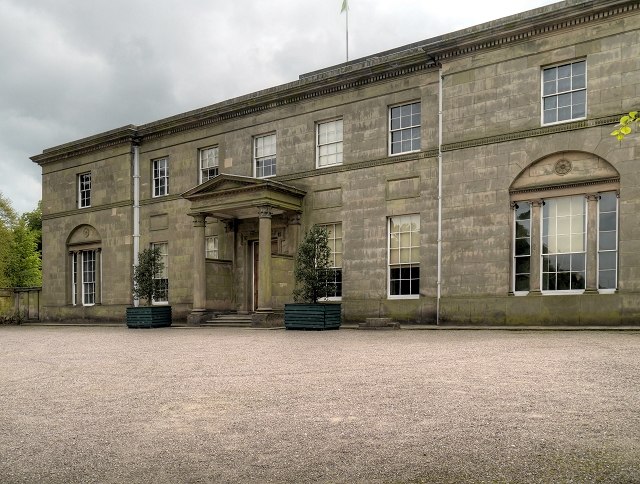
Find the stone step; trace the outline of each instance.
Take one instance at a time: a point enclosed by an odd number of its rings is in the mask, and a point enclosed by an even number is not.
[[[202,322],[202,326],[221,327],[252,327],[252,315],[248,314],[224,314],[216,317],[203,323]]]

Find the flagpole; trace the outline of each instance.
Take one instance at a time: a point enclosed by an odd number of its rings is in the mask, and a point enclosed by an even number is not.
[[[348,0],[343,0],[341,9],[340,13],[346,12],[346,60],[348,63],[349,57],[349,45],[348,24],[348,16],[349,9]]]
[[[349,16],[349,8],[347,8],[346,11],[346,60],[348,63],[349,59],[349,36],[348,32]]]

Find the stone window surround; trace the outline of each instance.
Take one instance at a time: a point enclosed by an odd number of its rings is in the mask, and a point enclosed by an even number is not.
[[[596,183],[551,189],[533,190],[517,194],[512,194],[511,201],[511,210],[515,213],[515,205],[519,202],[531,202],[530,229],[530,290],[514,292],[515,282],[515,214],[511,217],[512,224],[511,249],[510,294],[518,296],[534,295],[549,295],[595,293],[605,294],[618,291],[616,289],[598,289],[598,201],[601,193],[614,192],[619,198],[619,183],[613,182]],[[584,290],[562,291],[541,291],[542,273],[542,255],[541,251],[542,229],[542,210],[544,199],[558,198],[573,195],[584,195],[587,200],[586,241],[586,282]]]
[[[91,194],[92,184],[91,171],[77,174],[78,194],[78,208],[86,208],[91,207]]]
[[[418,142],[419,146],[421,142],[422,117],[421,108],[421,99],[416,99],[412,101],[408,101],[388,106],[388,156],[396,156],[420,151],[420,146],[416,149],[402,150],[395,152],[393,150],[393,133],[401,133],[406,131],[410,131],[413,129],[418,128],[419,132]],[[399,127],[395,129],[392,126],[393,122],[392,113],[395,108],[402,108],[407,106],[411,106],[413,111],[414,104],[420,106],[420,123],[416,125],[412,123],[409,126]],[[414,138],[410,138],[413,144]]]
[[[253,162],[253,176],[256,178],[268,178],[277,175],[277,140],[276,131],[260,135],[258,135],[253,137],[253,154],[252,158]],[[258,163],[261,161],[271,160],[272,158],[273,162],[274,174],[259,176]],[[264,140],[273,137],[273,150],[268,153],[258,152],[259,148],[258,145],[260,140]],[[264,166],[260,168],[264,171]]]
[[[219,259],[219,239],[217,235],[210,235],[212,236],[207,236],[205,240],[206,242],[205,257],[209,259]]]
[[[218,175],[219,171],[219,145],[214,145],[199,149],[198,153],[199,165],[199,183],[202,183]],[[207,152],[213,152],[215,149],[214,162],[216,164],[212,164],[207,166],[203,166],[203,162],[209,161],[203,158],[203,154]],[[205,177],[205,172],[208,174]]]
[[[587,101],[587,87],[588,83],[587,60],[586,58],[579,58],[573,60],[565,61],[546,66],[542,66],[540,74],[540,85],[541,107],[540,114],[541,126],[551,126],[557,124],[561,124],[586,119],[588,106]],[[558,93],[556,92],[551,94],[545,95],[544,80],[545,71],[567,65],[572,65],[583,61],[585,66],[584,81],[584,88],[572,89]],[[571,117],[567,119],[545,122],[545,111],[544,106],[545,98],[549,98],[553,97],[558,98],[559,94],[574,93],[572,92],[585,91],[584,114],[585,115],[577,117]],[[573,104],[570,104],[571,108],[573,109]],[[573,80],[573,75],[569,78]]]
[[[165,286],[166,294],[166,299],[156,300],[151,301],[153,305],[165,305],[169,304],[168,292],[169,282],[168,273],[169,275],[169,260],[168,245],[169,245],[167,241],[159,241],[157,242],[152,242],[150,245],[151,248],[159,247],[160,248],[163,261],[164,265],[161,277],[154,278],[158,281],[162,281]],[[163,252],[163,246],[165,250]]]
[[[152,197],[155,198],[168,195],[169,193],[169,174],[168,157],[163,157],[152,160],[152,171],[151,175],[152,179]],[[160,166],[161,162],[164,162],[162,166]],[[164,170],[161,173],[160,170]]]
[[[331,301],[342,301],[342,255],[344,251],[343,244],[342,222],[337,222],[333,223],[322,223],[317,226],[329,229],[329,227],[333,227],[333,231],[329,233],[329,244],[331,249],[331,268],[335,271],[339,271],[340,277],[340,295],[327,297],[326,300]],[[340,245],[342,249],[340,252],[336,251],[336,244],[339,239],[340,241]],[[340,227],[340,237],[336,236],[337,227]],[[336,263],[336,254],[340,254],[340,261]],[[334,273],[334,283],[337,274]]]
[[[102,253],[101,248],[92,245],[84,247],[70,247],[68,252],[69,256],[70,284],[70,297],[69,304],[76,307],[80,302],[82,306],[92,306],[101,304],[101,293],[102,283],[101,279],[102,273]],[[84,256],[88,253],[93,253],[93,281],[85,281],[84,260]],[[94,297],[93,302],[85,303],[85,284],[92,284]]]
[[[316,122],[315,132],[316,144],[316,168],[322,168],[330,166],[334,166],[343,164],[343,160],[344,124],[342,116],[330,119]],[[339,137],[336,129],[336,140],[329,142],[321,143],[320,137],[321,133],[320,134],[321,127],[336,123],[340,120],[340,128]],[[339,160],[334,163],[329,163],[321,164],[321,159],[324,157],[329,157],[336,154],[336,160],[340,154]],[[321,152],[323,147],[329,147],[333,145],[336,146],[336,153],[331,153],[323,155]]]
[[[392,266],[410,265],[409,269],[413,268],[417,265],[418,271],[420,267],[419,254],[417,259],[417,263],[413,262],[405,263],[398,262],[398,264],[392,264],[391,259],[391,223],[394,218],[405,217],[415,217],[418,224],[417,233],[419,239],[421,234],[420,229],[420,214],[403,214],[401,215],[396,215],[387,217],[387,296],[388,299],[417,299],[420,297],[419,290],[420,281],[418,276],[418,291],[414,293],[393,295],[391,294],[392,290],[391,285],[391,276]],[[398,248],[402,248],[400,240]],[[418,254],[420,245],[418,242]],[[399,258],[401,258],[400,253],[399,254]]]

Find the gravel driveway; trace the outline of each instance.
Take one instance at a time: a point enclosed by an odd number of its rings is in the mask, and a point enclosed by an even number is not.
[[[365,331],[295,332],[280,330],[185,328],[139,330],[111,327],[21,327],[0,327],[0,483],[10,483],[317,482],[612,482],[640,482],[640,331],[516,331]]]

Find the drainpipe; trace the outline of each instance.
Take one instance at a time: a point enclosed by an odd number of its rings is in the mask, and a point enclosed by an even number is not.
[[[440,306],[441,296],[442,274],[442,185],[443,181],[442,170],[442,153],[443,131],[443,79],[442,66],[439,67],[438,116],[438,204],[438,217],[437,240],[437,291],[436,314],[436,324],[440,324]]]
[[[137,267],[139,261],[140,241],[140,178],[139,155],[139,139],[135,138],[133,141],[133,198],[134,196],[133,205],[133,264],[134,268]],[[135,307],[139,307],[139,300],[136,296],[133,302]]]

